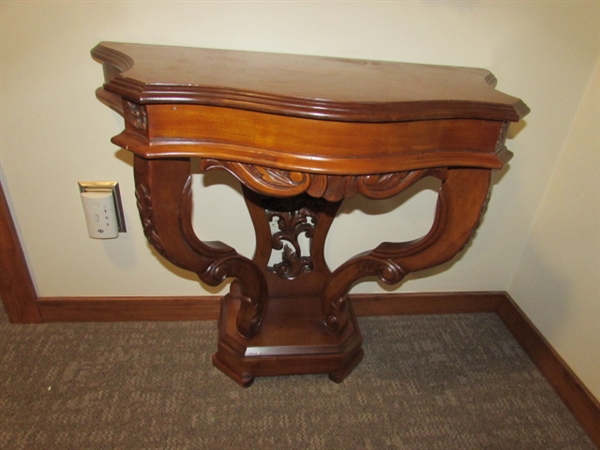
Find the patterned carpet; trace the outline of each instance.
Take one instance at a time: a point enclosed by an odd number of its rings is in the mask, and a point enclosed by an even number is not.
[[[9,325],[3,311],[0,323],[0,449],[290,449],[544,449],[591,449],[595,448],[495,314],[361,318],[360,323],[364,337],[365,360],[342,384],[335,384],[325,376],[305,376],[258,378],[250,388],[241,388],[211,366],[210,358],[216,347],[217,331],[215,322],[79,323],[35,325]]]

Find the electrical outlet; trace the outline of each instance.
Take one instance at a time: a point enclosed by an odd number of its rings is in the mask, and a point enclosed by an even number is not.
[[[109,239],[118,237],[119,232],[125,232],[126,228],[124,218],[118,183],[116,182],[79,182],[79,187],[87,225],[90,237],[100,239]]]

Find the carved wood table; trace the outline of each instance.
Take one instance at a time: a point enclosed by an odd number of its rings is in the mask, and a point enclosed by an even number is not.
[[[473,234],[487,203],[492,169],[500,169],[512,156],[504,144],[508,124],[529,113],[524,102],[494,90],[495,78],[487,70],[332,58],[102,42],[92,50],[92,57],[103,65],[105,84],[96,92],[99,99],[124,117],[125,129],[111,141],[133,153],[136,194],[145,235],[159,253],[174,264],[191,271],[209,285],[219,285],[228,277],[235,278],[228,295],[222,298],[217,351],[213,357],[214,365],[244,387],[258,376],[325,373],[336,382],[342,381],[362,359],[362,337],[347,294],[352,284],[363,277],[376,276],[387,284],[399,283],[406,274],[442,263],[455,256]],[[357,194],[373,199],[390,198],[427,176],[441,180],[434,222],[428,234],[412,242],[386,242],[352,258],[331,272],[324,258],[325,237],[342,200]],[[191,160],[198,157],[202,171],[225,170],[239,179],[255,230],[256,250],[251,260],[226,244],[199,240],[192,227]],[[309,251],[303,255],[298,236],[309,237]],[[270,263],[273,251],[281,252],[281,262]]]

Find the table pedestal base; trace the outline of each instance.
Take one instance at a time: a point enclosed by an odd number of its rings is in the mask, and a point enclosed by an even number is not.
[[[251,260],[221,242],[202,241],[196,236],[192,222],[192,203],[189,159],[152,160],[135,157],[134,164],[138,205],[145,233],[156,250],[173,263],[196,273],[203,282],[215,286],[230,278],[236,278],[230,292],[222,301],[217,352],[213,358],[214,365],[243,386],[249,386],[256,376],[307,374],[329,374],[332,380],[340,382],[356,367],[363,355],[361,334],[347,294],[354,283],[366,277],[377,277],[386,284],[398,284],[406,274],[434,266],[449,260],[461,250],[473,233],[485,208],[490,184],[490,170],[465,168],[437,168],[385,175],[338,178],[331,178],[334,187],[325,191],[326,197],[313,197],[305,193],[286,197],[289,188],[273,189],[280,196],[260,194],[244,186],[243,191],[255,232],[256,250]],[[441,181],[434,220],[430,231],[420,239],[408,242],[384,242],[372,250],[358,254],[331,272],[326,263],[324,253],[326,237],[343,197],[354,192],[352,185],[363,195],[376,199],[393,196],[426,176],[436,177]],[[226,169],[248,182],[240,173],[237,166],[212,160],[205,163],[204,169]],[[296,180],[294,175],[270,170],[271,178],[278,180]],[[304,250],[301,244],[303,238],[308,239],[308,249]],[[269,190],[253,184],[256,189]]]
[[[359,364],[363,357],[362,338],[354,313],[350,305],[351,320],[345,330],[339,336],[332,336],[326,333],[323,326],[319,298],[270,298],[268,308],[260,333],[249,339],[242,337],[236,329],[236,319],[241,301],[234,288],[232,293],[222,299],[221,312],[219,322],[219,335],[218,350],[212,357],[213,365],[244,387],[250,386],[256,377],[263,376],[311,374],[329,374],[330,379],[339,383]]]

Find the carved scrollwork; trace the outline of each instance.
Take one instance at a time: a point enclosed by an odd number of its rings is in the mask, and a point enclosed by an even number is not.
[[[281,262],[272,265],[267,267],[270,271],[288,279],[293,279],[304,273],[310,273],[313,269],[313,262],[312,255],[302,255],[302,248],[300,244],[300,237],[303,236],[307,239],[311,239],[315,236],[315,232],[319,222],[319,218],[327,203],[322,199],[317,199],[304,194],[299,196],[282,198],[268,197],[262,197],[261,206],[264,211],[266,220],[271,226],[271,248],[281,252]]]
[[[293,279],[303,273],[311,272],[313,268],[312,258],[309,256],[302,256],[299,240],[300,235],[304,234],[305,238],[312,238],[318,221],[318,214],[308,206],[299,209],[290,211],[279,208],[276,210],[266,209],[265,211],[268,222],[272,222],[276,220],[278,231],[272,234],[272,248],[276,250],[282,250],[282,261],[268,268],[273,272],[278,274],[287,279]]]
[[[236,255],[231,257],[222,258],[216,261],[212,264],[203,272],[198,274],[201,279],[208,284],[213,285],[217,285],[224,281],[228,276],[235,276],[239,279],[235,282],[235,289],[240,291],[239,297],[241,301],[239,313],[236,318],[236,324],[238,332],[243,336],[249,338],[255,335],[260,329],[266,308],[266,284],[263,278],[255,271],[256,267],[250,264]],[[244,275],[248,275],[252,271],[256,277],[257,283],[250,285],[243,283]],[[242,284],[246,284],[245,288]]]
[[[201,161],[201,170],[206,171],[216,169],[226,170],[234,175],[245,185],[257,192],[265,195],[283,197],[295,196],[304,193],[316,198],[323,198],[329,201],[334,202],[351,197],[358,193],[366,197],[374,199],[380,199],[392,197],[426,176],[434,176],[443,179],[443,172],[438,169],[422,169],[397,173],[358,175],[328,175],[300,172],[229,161],[224,161],[212,159],[206,159]]]
[[[202,159],[200,167],[202,171],[221,169],[228,171],[241,181],[245,185],[257,192],[277,196],[292,196],[304,193],[310,184],[310,179],[309,175],[304,173],[287,171],[279,169],[236,162],[211,159]]]
[[[150,190],[147,186],[141,183],[137,183],[135,194],[137,202],[136,202],[140,216],[145,236],[149,242],[161,255],[166,257],[165,249],[157,233],[154,228],[154,218],[152,198]]]
[[[236,324],[238,331],[242,336],[251,337],[257,334],[261,327],[266,308],[265,304],[255,301],[250,296],[241,295],[240,300],[241,300],[240,313],[236,318]]]
[[[360,261],[358,268],[364,276],[376,275],[381,281],[387,284],[395,284],[401,281],[405,277],[405,272],[399,264],[389,259],[382,259],[370,257]]]
[[[190,174],[190,161],[185,159],[154,160],[135,157],[134,166],[138,206],[145,234],[149,241],[163,257],[179,267],[196,273],[205,283],[216,286],[229,277],[237,279],[242,302],[236,320],[238,332],[245,338],[250,338],[258,332],[267,306],[267,289],[266,280],[261,270],[249,259],[239,254],[232,248],[219,242],[203,242],[195,235],[191,221],[191,210],[192,204]]]
[[[389,198],[401,192],[423,178],[430,176],[434,176],[443,180],[445,177],[445,171],[441,169],[423,169],[403,172],[383,174],[368,175],[357,177],[356,182],[356,191],[367,198],[378,199]]]
[[[352,275],[353,279],[359,279],[369,276],[376,276],[383,282],[390,285],[398,283],[405,277],[406,273],[397,261],[390,259],[375,257],[371,255],[364,255],[355,260],[351,260],[338,269],[337,273],[345,272],[349,273],[354,272]],[[334,335],[340,332],[347,326],[348,316],[347,310],[348,294],[335,296],[330,304],[328,301],[323,321],[325,331]],[[340,289],[339,293],[347,291]]]
[[[398,283],[408,274],[444,263],[452,258],[466,245],[480,221],[489,198],[490,171],[486,169],[456,168],[448,168],[427,172],[443,181],[440,188],[434,221],[428,233],[421,238],[408,242],[384,242],[371,251],[359,254],[339,267],[328,280],[322,295],[323,322],[326,332],[336,335],[344,331],[349,319],[348,306],[345,296],[352,284],[363,277],[376,275],[381,281],[390,284]],[[411,172],[404,177],[398,185],[410,181],[410,177],[421,177],[425,175]],[[390,180],[382,179],[384,184]],[[374,180],[368,180],[372,186]]]
[[[342,326],[340,323],[340,318],[342,317],[343,311],[347,304],[348,298],[347,294],[339,297],[332,302],[331,305],[330,313],[325,316],[324,321],[325,329],[327,332],[334,333],[341,331]]]

